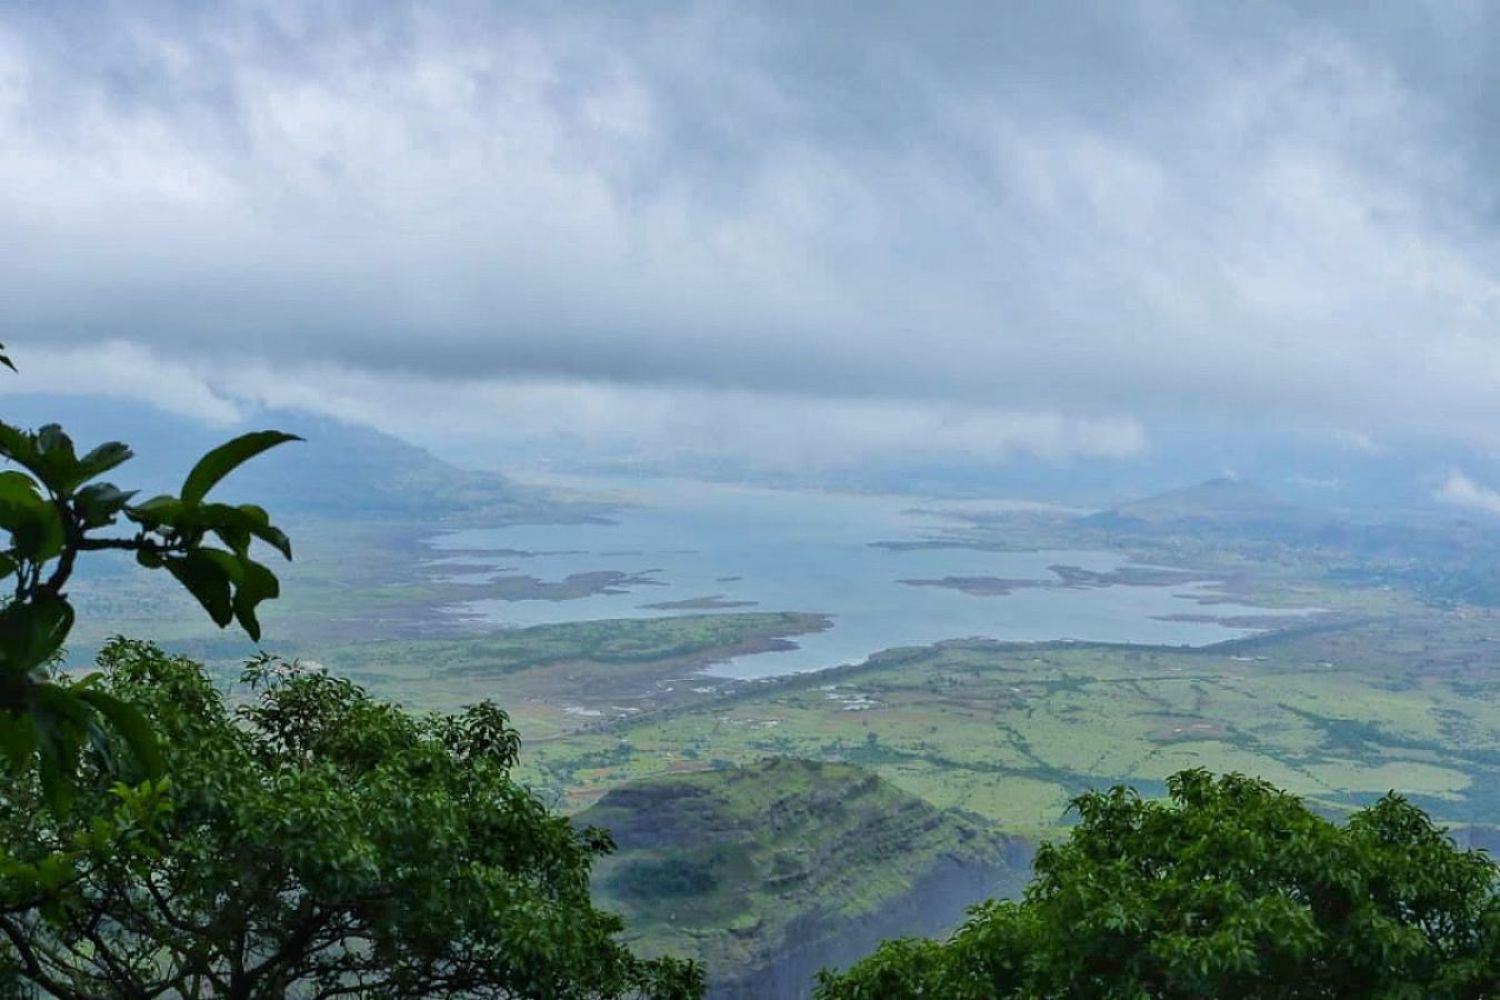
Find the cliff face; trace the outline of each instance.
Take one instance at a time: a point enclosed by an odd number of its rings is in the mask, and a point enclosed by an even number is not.
[[[945,934],[961,920],[966,907],[985,898],[1017,892],[1029,876],[1030,845],[994,834],[965,814],[940,810],[851,765],[773,758],[752,767],[678,775],[622,786],[577,818],[580,824],[610,828],[620,849],[596,871],[595,886],[600,903],[625,915],[630,943],[643,950],[695,957],[707,964],[715,1000],[742,1000],[806,996],[818,968],[851,964],[888,936]]]
[[[904,936],[943,937],[961,923],[968,907],[987,898],[1017,896],[1029,876],[1030,846],[1017,841],[1008,864],[971,864],[952,857],[938,858],[928,873],[878,910],[853,919],[831,919],[813,912],[792,922],[782,948],[763,962],[737,974],[727,972],[714,978],[708,1000],[767,1000],[774,997],[801,1000],[810,995],[813,978],[821,968],[846,968],[866,956],[883,940]]]

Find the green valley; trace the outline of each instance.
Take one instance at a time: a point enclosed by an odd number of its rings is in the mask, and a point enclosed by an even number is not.
[[[689,545],[722,529],[711,520],[695,535],[651,537],[652,515],[527,493],[526,507],[484,507],[480,488],[455,473],[454,503],[430,523],[400,512],[397,487],[383,516],[337,518],[303,512],[287,522],[298,547],[281,599],[267,609],[265,650],[323,668],[413,712],[447,712],[488,698],[506,710],[523,743],[514,775],[545,804],[610,831],[620,849],[594,869],[596,898],[626,918],[626,942],[639,953],[701,959],[718,997],[803,996],[819,966],[853,962],[886,936],[947,933],[971,903],[1020,889],[1034,845],[1063,837],[1077,818],[1068,805],[1077,795],[1123,782],[1156,796],[1170,776],[1192,767],[1262,776],[1330,815],[1343,815],[1395,789],[1476,844],[1500,838],[1500,684],[1488,670],[1500,637],[1500,610],[1444,598],[1402,566],[1408,550],[1464,579],[1488,550],[1462,556],[1466,527],[1354,528],[1293,507],[1247,485],[1220,480],[1090,515],[1056,509],[931,509],[895,521],[908,535],[778,549],[787,560],[831,558],[887,575],[877,599],[937,601],[976,622],[1018,600],[1105,600],[1166,623],[1209,624],[1241,637],[1203,645],[968,638],[889,648],[817,671],[756,677],[759,660],[858,627],[818,606],[786,608],[746,597],[768,582],[739,549],[696,557]],[[202,623],[191,597],[107,561],[76,588],[83,615],[71,651],[83,659],[116,631],[149,634],[206,664],[228,686],[255,645]],[[633,617],[581,618],[574,607],[617,608]],[[541,624],[496,627],[512,614]],[[851,497],[856,520],[870,511]]]
[[[582,804],[616,783],[670,770],[744,763],[770,753],[846,762],[872,768],[892,783],[939,806],[971,809],[1009,833],[1053,837],[1067,824],[1067,800],[1090,788],[1125,782],[1150,790],[1173,772],[1190,767],[1257,774],[1335,810],[1351,808],[1395,788],[1447,822],[1489,824],[1500,815],[1500,680],[1490,668],[1500,634],[1500,614],[1471,610],[1317,625],[1197,650],[1068,643],[1012,644],[971,639],[885,653],[860,665],[760,684],[707,704],[600,726],[592,732],[531,744],[524,766],[532,781]]]

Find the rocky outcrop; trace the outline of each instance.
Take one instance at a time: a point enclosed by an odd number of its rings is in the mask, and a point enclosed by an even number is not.
[[[620,849],[596,871],[595,888],[601,904],[625,915],[630,943],[639,950],[694,957],[707,964],[714,1000],[764,1000],[807,996],[817,970],[851,964],[890,936],[943,936],[962,921],[966,908],[987,898],[1015,894],[1030,876],[1030,844],[998,835],[975,816],[939,809],[854,765],[771,758],[755,766],[675,775],[628,784],[612,791],[577,821],[610,829]]]
[[[869,954],[881,941],[904,936],[944,937],[961,923],[969,907],[990,898],[1010,898],[1019,894],[1029,876],[1031,846],[1017,840],[1003,865],[984,865],[949,857],[938,859],[929,872],[877,910],[855,919],[836,919],[810,912],[792,922],[785,947],[762,963],[735,974],[722,970],[713,978],[708,1000],[800,1000],[810,996],[813,979],[821,968],[846,968]]]

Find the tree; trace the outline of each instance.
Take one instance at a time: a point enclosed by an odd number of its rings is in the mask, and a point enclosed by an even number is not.
[[[1019,902],[989,902],[974,909],[965,925],[946,943],[908,940],[888,942],[846,973],[819,975],[819,1000],[931,997],[958,999],[1063,997],[1174,1000],[1178,998],[1423,998],[1490,997],[1500,990],[1500,872],[1484,852],[1462,850],[1421,811],[1394,794],[1354,814],[1341,826],[1320,817],[1292,796],[1245,776],[1186,771],[1168,780],[1169,800],[1148,802],[1123,786],[1075,799],[1081,821],[1066,841],[1038,850],[1035,879]]]
[[[521,997],[562,998],[641,996],[669,1000],[701,996],[703,972],[689,962],[638,959],[612,938],[622,924],[589,902],[589,873],[594,858],[612,846],[601,830],[576,831],[509,775],[520,744],[504,713],[486,702],[454,715],[413,716],[372,698],[348,680],[263,656],[245,670],[246,699],[233,709],[195,664],[141,643],[116,639],[101,654],[101,690],[136,705],[160,737],[171,786],[171,811],[132,850],[91,856],[72,881],[27,906],[0,908],[0,949],[16,982],[62,999],[106,996],[145,998]],[[36,808],[43,790],[34,772],[13,772],[0,797],[0,836],[45,856],[75,841],[88,822]],[[80,762],[78,818],[118,808],[102,753],[90,747]]]
[[[271,570],[251,557],[252,542],[259,540],[291,559],[291,543],[260,506],[211,503],[207,495],[223,478],[249,459],[297,437],[277,431],[258,431],[240,436],[206,453],[188,473],[178,496],[161,495],[136,505],[135,495],[99,478],[134,457],[125,443],[107,442],[79,456],[71,438],[55,423],[31,432],[0,422],[0,459],[20,468],[0,471],[0,528],[9,538],[0,555],[0,586],[11,580],[12,592],[0,607],[0,750],[15,769],[36,764],[49,806],[65,812],[73,793],[72,776],[85,741],[103,739],[101,722],[110,725],[154,774],[156,743],[135,709],[98,688],[88,678],[71,683],[49,673],[71,630],[75,615],[66,590],[82,553],[109,550],[132,552],[143,567],[166,570],[193,594],[220,628],[237,621],[255,641],[260,639],[257,606],[279,594],[279,582]],[[133,535],[100,537],[122,517],[136,525]],[[16,369],[0,344],[0,366]],[[223,547],[206,544],[215,537]]]

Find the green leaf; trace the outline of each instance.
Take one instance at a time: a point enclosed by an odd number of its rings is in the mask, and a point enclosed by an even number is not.
[[[259,431],[242,435],[212,450],[202,457],[187,476],[181,491],[181,499],[188,504],[198,504],[218,482],[243,463],[269,449],[290,441],[301,441],[301,437],[277,431]]]
[[[244,565],[247,560],[242,560],[234,554],[217,549],[209,548],[202,548],[193,551],[190,555],[196,558],[211,562],[219,568],[230,583],[236,586],[240,584],[244,576]]]
[[[110,483],[98,483],[83,487],[74,497],[74,504],[82,518],[83,528],[88,529],[103,527],[113,523],[116,517],[136,494],[136,491],[123,491]]]
[[[286,558],[291,559],[290,541],[280,530],[272,526],[264,509],[254,505],[233,506],[208,502],[192,509],[192,516],[183,520],[195,528],[212,530],[239,558],[247,558],[252,538],[258,538],[275,548]]]
[[[11,532],[13,549],[20,558],[42,563],[61,552],[66,537],[64,526],[56,506],[38,493],[36,482],[30,476],[16,470],[0,472],[0,528]]]
[[[250,504],[243,504],[238,507],[249,519],[251,534],[279,551],[287,561],[292,559],[292,552],[290,540],[282,531],[271,524],[269,514],[261,507]]]
[[[0,753],[11,766],[13,770],[19,770],[26,766],[30,757],[36,750],[38,738],[35,722],[29,713],[6,711],[0,714]]]
[[[21,502],[32,503],[38,500],[43,500],[35,480],[25,473],[13,470],[0,471],[0,502]]]
[[[72,773],[76,767],[77,751],[69,753],[63,738],[42,728],[39,743],[38,771],[44,798],[52,812],[59,816],[67,816],[76,792]]]
[[[223,563],[212,555],[216,550],[198,550],[190,551],[184,556],[163,557],[163,565],[201,604],[214,622],[222,628],[227,626],[233,619],[229,573]],[[229,555],[219,552],[220,557]]]
[[[15,772],[26,766],[31,754],[36,753],[36,721],[26,712],[0,712],[0,754],[5,754],[5,760]]]
[[[61,648],[74,623],[74,610],[65,600],[44,594],[28,601],[11,603],[0,610],[0,674],[13,678],[26,676],[30,671],[46,662]]]
[[[35,433],[38,452],[41,456],[53,456],[77,461],[72,440],[62,429],[60,425],[54,423],[45,425]]]
[[[182,511],[184,503],[176,498],[168,495],[159,495],[139,504],[125,508],[127,518],[149,529],[175,525]]]
[[[59,816],[66,816],[76,793],[76,773],[80,753],[90,721],[88,709],[72,692],[55,684],[45,683],[35,686],[34,693],[36,704],[32,715],[37,720],[39,760],[39,774],[45,799],[54,813]]]
[[[256,608],[262,601],[279,597],[279,581],[267,567],[245,558],[242,562],[243,576],[236,590],[233,602],[236,616],[244,629],[254,641],[260,642],[261,630],[256,614]]]
[[[36,685],[35,698],[38,710],[37,714],[43,722],[43,729],[65,723],[75,728],[80,736],[90,720],[88,709],[71,688],[50,682]]]
[[[213,503],[202,505],[198,510],[198,515],[203,526],[211,530],[239,557],[246,557],[252,539],[253,519],[240,508],[223,504]]]
[[[68,495],[75,486],[84,480],[72,439],[56,424],[48,424],[39,429],[34,435],[35,455],[33,470],[50,490],[59,495]]]
[[[79,470],[82,477],[73,487],[79,485],[119,466],[133,457],[133,453],[128,446],[120,442],[108,442],[95,448],[79,460]]]
[[[150,777],[155,778],[161,774],[163,766],[158,743],[144,716],[135,706],[92,687],[80,687],[75,689],[77,698],[99,712],[122,739]]]
[[[0,456],[29,469],[33,468],[37,458],[36,445],[32,436],[19,428],[0,421]]]

